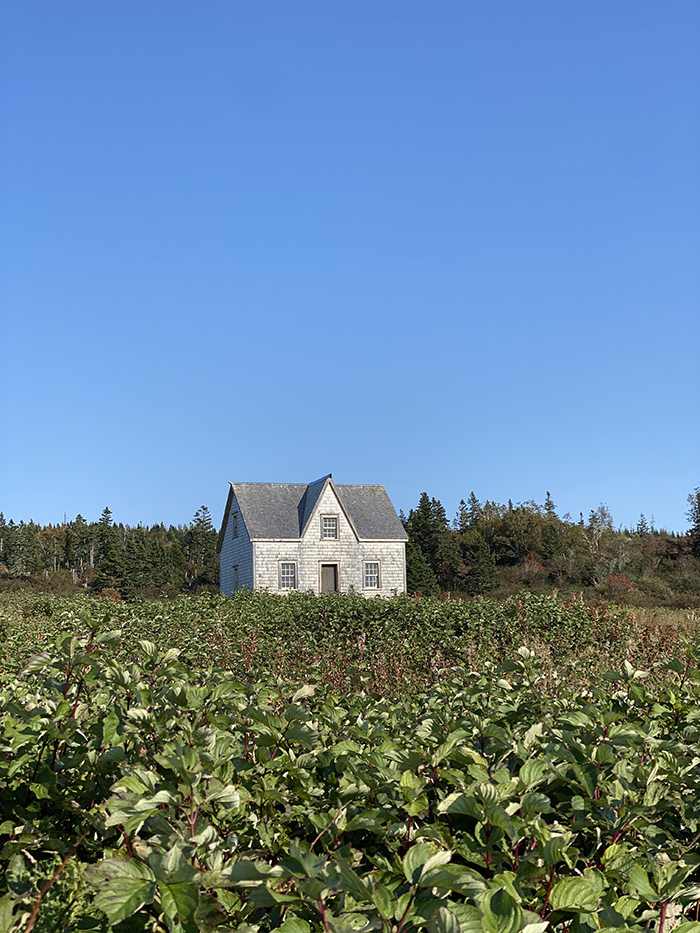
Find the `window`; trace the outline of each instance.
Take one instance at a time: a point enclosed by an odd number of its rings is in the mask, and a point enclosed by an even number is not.
[[[369,562],[364,564],[364,588],[369,589],[379,589],[379,562]]]
[[[280,589],[296,589],[296,564],[292,562],[282,562],[280,565]]]
[[[338,521],[337,517],[324,516],[322,519],[322,539],[338,539]]]
[[[233,591],[236,592],[239,588],[239,570],[238,565],[233,565]]]
[[[238,512],[233,512],[231,516],[232,538],[238,538]]]

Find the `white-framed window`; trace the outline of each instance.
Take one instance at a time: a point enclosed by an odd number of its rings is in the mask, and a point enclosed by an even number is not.
[[[233,565],[233,591],[236,592],[239,588],[239,569],[238,565]]]
[[[364,589],[378,589],[380,585],[380,566],[378,562],[365,562],[364,567]]]
[[[323,539],[338,539],[338,518],[335,516],[323,516],[321,522],[321,535]]]
[[[296,589],[297,585],[296,562],[280,562],[280,589]]]
[[[231,515],[231,519],[232,537],[234,539],[238,537],[238,513],[234,511]]]

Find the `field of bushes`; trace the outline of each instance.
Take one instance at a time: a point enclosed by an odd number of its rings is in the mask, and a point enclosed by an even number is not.
[[[529,594],[507,600],[375,599],[248,593],[146,601],[23,593],[0,595],[2,750],[0,757],[0,933],[63,930],[288,933],[427,930],[431,933],[588,933],[600,929],[700,933],[700,668],[694,612],[639,611]]]

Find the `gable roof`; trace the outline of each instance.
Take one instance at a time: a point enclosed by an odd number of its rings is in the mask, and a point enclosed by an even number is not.
[[[365,540],[408,540],[408,536],[395,510],[383,485],[337,485],[335,487],[346,512],[351,518],[360,539]]]
[[[299,540],[308,525],[320,497],[327,485],[331,485],[347,518],[360,540],[386,540],[407,541],[407,536],[383,485],[355,485],[333,484],[331,473],[309,484],[253,483],[232,483],[219,537],[219,549],[222,543],[234,493],[250,539],[274,539]]]

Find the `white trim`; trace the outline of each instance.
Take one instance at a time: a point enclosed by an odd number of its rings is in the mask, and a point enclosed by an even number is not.
[[[320,541],[340,541],[340,530],[339,513],[321,513],[319,517],[320,519]],[[326,519],[333,520],[335,521],[335,536],[327,536],[324,534],[325,530],[324,524]]]
[[[318,561],[318,591],[319,595],[323,593],[322,584],[322,568],[325,566],[336,566],[336,588],[335,592],[341,592],[340,565],[340,559],[322,559]],[[332,541],[336,539],[328,539]]]
[[[379,559],[367,560],[363,559],[362,564],[362,587],[363,591],[380,592],[382,587],[382,577],[381,562]],[[366,581],[367,574],[366,572],[366,568],[368,564],[376,565],[377,569],[377,586],[367,586]]]
[[[288,559],[280,559],[278,562],[278,589],[282,592],[288,592],[294,590],[298,590],[299,586],[298,565],[296,560]],[[292,566],[293,568],[294,585],[290,587],[291,586],[282,586],[282,566]]]

